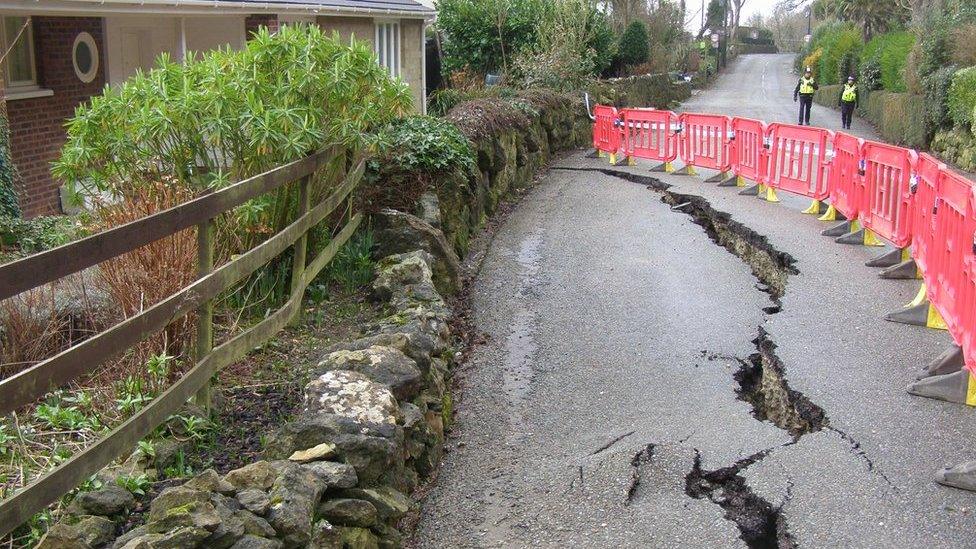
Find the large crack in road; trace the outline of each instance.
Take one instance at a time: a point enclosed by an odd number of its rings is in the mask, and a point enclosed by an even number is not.
[[[751,405],[753,416],[759,421],[768,421],[791,435],[792,441],[756,453],[741,459],[729,466],[712,470],[703,470],[701,453],[696,447],[693,468],[685,475],[685,494],[696,499],[706,499],[724,509],[724,517],[737,525],[741,538],[750,548],[761,549],[769,548],[792,549],[798,546],[790,534],[782,509],[793,495],[791,485],[779,504],[775,506],[752,491],[742,474],[748,467],[760,462],[776,450],[797,443],[803,435],[824,430],[835,434],[849,446],[852,454],[865,463],[868,470],[879,475],[891,486],[889,479],[879,470],[854,437],[830,425],[826,411],[789,385],[786,366],[776,354],[776,344],[760,323],[753,343],[757,351],[746,357],[722,357],[702,351],[711,360],[722,358],[734,359],[740,366],[733,376],[737,384],[737,398]],[[799,274],[794,257],[775,248],[766,237],[732,219],[730,214],[715,210],[705,198],[673,191],[672,186],[652,177],[612,169],[556,168],[596,172],[643,185],[661,195],[661,201],[670,206],[672,211],[684,213],[703,229],[712,241],[748,265],[757,281],[756,290],[767,294],[772,305],[761,308],[765,316],[780,313],[789,276]],[[639,483],[643,455],[651,453],[640,450],[632,462],[634,473],[627,495],[627,503],[634,499]]]

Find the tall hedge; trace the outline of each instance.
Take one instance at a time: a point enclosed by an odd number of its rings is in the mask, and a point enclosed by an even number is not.
[[[443,34],[443,67],[447,73],[468,67],[475,73],[498,72],[510,65],[520,52],[533,44],[538,23],[543,17],[546,6],[543,0],[437,0],[438,14],[437,27]]]
[[[908,56],[915,43],[915,34],[907,31],[895,31],[875,36],[865,45],[862,55],[862,60],[875,60],[880,66],[882,87],[886,90],[896,92],[906,92],[905,76],[904,72]]]
[[[953,75],[951,84],[948,93],[948,109],[949,115],[955,125],[961,129],[970,127],[973,121],[973,109],[976,104],[976,67],[968,67],[958,71]]]
[[[0,116],[0,216],[13,217],[19,217],[21,213],[14,187],[16,170],[10,157],[9,134],[9,129],[8,122],[5,116]]]
[[[638,65],[647,61],[649,54],[649,41],[646,27],[643,22],[636,20],[629,24],[621,36],[618,51],[619,58],[626,65]]]
[[[860,32],[851,27],[841,27],[824,34],[819,43],[819,47],[824,51],[819,60],[819,68],[818,77],[822,84],[833,84],[840,83],[854,68],[863,44]]]

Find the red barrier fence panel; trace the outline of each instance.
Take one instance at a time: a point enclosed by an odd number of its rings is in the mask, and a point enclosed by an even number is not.
[[[912,201],[911,186],[918,155],[913,151],[901,147],[870,141],[866,141],[863,149],[864,165],[864,187],[863,208],[860,218],[864,226],[900,248],[906,247],[911,241]]]
[[[964,268],[963,281],[965,285],[963,293],[963,304],[961,308],[964,313],[962,332],[960,336],[953,334],[958,344],[962,347],[966,365],[972,375],[976,375],[976,241],[974,241],[973,248],[964,261]],[[971,215],[971,221],[976,226],[976,215]]]
[[[939,179],[935,212],[935,246],[929,268],[931,284],[927,284],[928,298],[942,316],[951,334],[957,342],[965,341],[965,320],[967,316],[963,293],[966,286],[965,277],[966,260],[973,255],[973,232],[976,227],[976,216],[973,216],[973,184],[968,179],[945,169]],[[976,326],[968,326],[972,331]]]
[[[774,123],[768,126],[767,137],[770,144],[768,155],[769,163],[766,177],[762,184],[822,201],[828,197],[828,168],[830,163],[827,152],[832,143],[833,133],[827,129]]]
[[[596,105],[593,110],[594,114],[593,135],[593,144],[594,148],[600,151],[608,153],[616,153],[620,145],[620,132],[617,126],[618,119],[618,115],[617,111],[614,107],[602,105]]]
[[[628,157],[640,158],[664,162],[673,162],[677,156],[677,141],[675,131],[677,117],[672,111],[649,109],[623,109],[620,113],[622,119],[623,147]]]
[[[732,163],[730,131],[731,127],[731,120],[728,116],[693,113],[682,113],[679,117],[681,132],[679,136],[679,154],[682,160],[687,164],[698,167],[726,172],[730,170]]]
[[[732,148],[732,170],[735,175],[758,182],[764,177],[767,166],[767,150],[765,146],[766,127],[762,121],[746,118],[734,117],[731,124],[733,139]]]
[[[831,205],[848,219],[853,220],[858,219],[862,202],[863,190],[863,181],[861,175],[861,166],[864,140],[848,134],[841,132],[834,135],[833,147],[834,155],[828,174],[828,190]]]
[[[917,176],[913,186],[912,228],[911,254],[918,268],[922,273],[924,278],[932,275],[931,262],[936,236],[935,213],[938,185],[944,165],[927,153],[920,153],[916,167]],[[932,281],[926,278],[925,283],[930,286]]]

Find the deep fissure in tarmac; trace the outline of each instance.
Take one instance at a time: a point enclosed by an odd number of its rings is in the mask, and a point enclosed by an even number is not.
[[[625,501],[625,505],[629,505],[637,496],[642,476],[642,468],[652,460],[655,447],[654,443],[647,443],[645,447],[636,452],[631,460],[631,479],[629,484]]]

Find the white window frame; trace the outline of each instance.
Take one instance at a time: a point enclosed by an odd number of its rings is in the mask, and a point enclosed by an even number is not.
[[[400,77],[402,70],[402,43],[401,26],[399,20],[393,20],[375,19],[374,24],[375,29],[374,40],[374,49],[379,64],[388,70],[393,77]]]
[[[53,91],[39,87],[37,80],[37,70],[33,30],[33,18],[20,39],[27,40],[30,54],[30,66],[33,80],[12,82],[9,79],[9,71],[3,71],[4,87],[4,100],[27,99],[41,97],[48,97],[53,95]],[[3,51],[7,51],[8,40],[4,23],[0,25],[0,47]],[[31,17],[28,15],[12,14],[6,17]],[[4,22],[0,16],[0,23]]]

